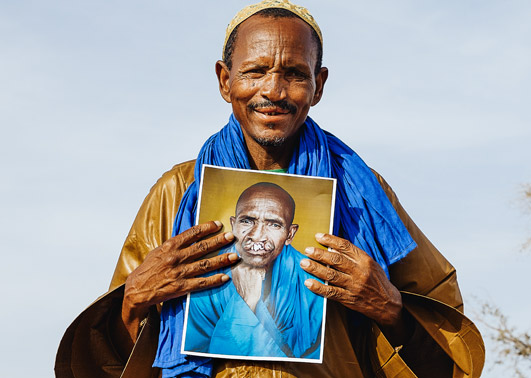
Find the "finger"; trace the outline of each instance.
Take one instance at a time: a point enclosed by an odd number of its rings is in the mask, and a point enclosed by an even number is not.
[[[342,288],[330,285],[325,285],[313,279],[307,279],[304,283],[306,287],[314,293],[324,297],[330,299],[346,304],[352,302],[351,297],[348,291]]]
[[[334,235],[319,233],[315,234],[316,240],[321,244],[325,246],[333,249],[339,252],[343,252],[344,253],[355,260],[357,260],[361,254],[367,255],[364,251],[357,247],[349,241],[343,238],[338,237]]]
[[[212,221],[205,223],[194,226],[186,230],[172,238],[176,243],[178,248],[188,246],[219,230],[220,230],[223,224],[219,221]]]
[[[180,262],[188,262],[197,260],[197,259],[217,250],[228,244],[234,240],[234,236],[232,232],[226,232],[228,233],[219,234],[214,236],[207,239],[201,240],[183,250],[179,250],[175,251],[176,259]]]
[[[329,265],[339,270],[344,272],[350,269],[352,269],[353,261],[347,257],[344,253],[333,251],[326,251],[322,249],[311,247],[305,249],[306,255],[312,259],[320,262],[325,265]]]
[[[313,275],[322,280],[341,287],[346,288],[349,281],[349,276],[346,274],[334,269],[326,267],[316,262],[307,259],[303,259],[300,264],[301,268],[307,272]]]
[[[198,291],[222,285],[230,280],[230,278],[228,275],[220,273],[218,274],[206,277],[200,277],[192,278],[187,280],[188,292]]]
[[[221,255],[210,258],[197,261],[186,265],[186,271],[183,275],[183,277],[195,277],[224,267],[233,264],[239,260],[239,256],[235,253],[226,253]]]

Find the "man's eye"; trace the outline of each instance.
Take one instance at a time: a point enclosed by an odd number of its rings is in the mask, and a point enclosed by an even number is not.
[[[248,225],[252,224],[251,220],[247,219],[242,219],[241,218],[240,223],[244,225]]]
[[[277,223],[271,223],[270,226],[275,229],[279,229],[283,227],[279,224]]]
[[[250,69],[244,72],[245,75],[252,76],[260,76],[265,74],[265,73],[264,69],[258,68],[254,68],[256,69]]]
[[[293,69],[295,70],[290,70],[286,73],[286,77],[289,78],[301,80],[305,79],[309,76],[304,73],[304,72],[297,70]]]

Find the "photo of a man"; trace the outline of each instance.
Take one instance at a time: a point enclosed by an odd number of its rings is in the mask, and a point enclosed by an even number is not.
[[[293,223],[296,207],[293,197],[279,185],[269,182],[259,182],[245,189],[238,198],[230,223],[236,241],[219,253],[237,253],[241,259],[239,263],[222,271],[232,279],[220,287],[191,294],[184,346],[184,351],[226,355],[268,357],[318,359],[320,355],[324,300],[303,286],[305,280],[313,277],[300,268],[300,261],[306,257],[291,245],[300,226]]]

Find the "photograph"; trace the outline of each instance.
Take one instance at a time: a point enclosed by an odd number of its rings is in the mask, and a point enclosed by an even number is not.
[[[313,234],[326,230],[332,231],[335,193],[335,179],[221,168],[205,165],[203,169],[199,200],[198,223],[213,219],[221,219],[225,227],[230,229],[235,237],[235,241],[214,254],[237,253],[240,258],[238,263],[210,274],[223,272],[231,279],[221,286],[207,290],[191,293],[187,303],[183,349],[184,354],[229,358],[248,359],[288,360],[306,362],[321,362],[324,336],[326,299],[310,291],[303,283],[308,279],[315,278],[298,266],[305,257],[304,248],[316,244]]]

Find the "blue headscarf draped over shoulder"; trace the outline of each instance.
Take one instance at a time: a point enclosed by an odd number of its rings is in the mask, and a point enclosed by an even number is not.
[[[347,239],[370,255],[383,269],[388,276],[388,266],[401,259],[416,246],[371,170],[355,152],[335,136],[322,129],[308,116],[301,130],[299,143],[294,150],[287,172],[294,174],[337,178],[337,183],[334,234]],[[193,226],[196,218],[198,191],[203,164],[244,169],[251,169],[241,127],[232,114],[229,121],[225,127],[208,139],[201,149],[195,165],[195,180],[186,191],[180,203],[173,230],[174,236]],[[180,354],[184,317],[183,297],[164,303],[161,315],[161,325],[158,350],[154,365],[163,368],[163,378],[179,376],[190,377],[211,377],[212,367],[210,359]]]

